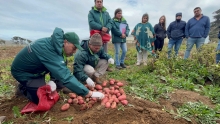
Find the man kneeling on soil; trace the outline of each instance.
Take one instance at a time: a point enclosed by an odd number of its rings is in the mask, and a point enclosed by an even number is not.
[[[90,40],[87,41],[85,40],[81,42],[81,46],[84,50],[77,51],[77,52],[74,59],[74,74],[77,79],[83,82],[87,81],[87,84],[94,84],[94,82],[98,83],[100,84],[101,82],[99,78],[101,76],[105,74],[107,67],[108,69],[109,63],[114,65],[114,60],[108,54],[104,52],[104,50],[102,46],[102,39],[100,34],[96,33],[95,34],[91,36]],[[93,80],[90,79],[92,78]]]
[[[103,98],[104,96],[101,92],[94,92],[90,91],[72,75],[66,64],[66,57],[71,56],[76,52],[77,48],[82,50],[79,44],[79,37],[73,32],[69,32],[64,34],[63,30],[59,28],[55,28],[55,29],[51,37],[39,39],[29,45],[21,50],[17,55],[14,60],[11,67],[11,72],[13,76],[19,83],[19,89],[28,99],[38,105],[39,99],[37,93],[38,88],[42,86],[46,85],[45,79],[45,75],[49,72],[53,77],[61,82],[66,87],[70,90],[78,95],[83,96],[90,97]],[[52,86],[56,86],[53,81],[50,80],[49,86],[52,82]]]

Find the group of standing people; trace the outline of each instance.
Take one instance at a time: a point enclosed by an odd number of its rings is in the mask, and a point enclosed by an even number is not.
[[[126,20],[123,16],[120,8],[115,10],[114,16],[112,19],[103,4],[103,0],[94,0],[95,4],[89,12],[88,17],[88,21],[90,29],[90,35],[92,31],[99,31],[91,35],[89,40],[83,40],[80,44],[78,35],[74,32],[65,32],[59,28],[56,27],[51,37],[39,39],[25,47],[18,53],[13,62],[11,68],[11,72],[13,76],[18,82],[18,90],[31,101],[38,104],[39,100],[37,93],[38,88],[47,84],[53,87],[55,84],[57,90],[67,88],[70,92],[74,92],[78,95],[102,99],[105,95],[103,93],[96,91],[91,91],[82,84],[86,84],[90,87],[94,87],[96,83],[101,83],[100,76],[104,75],[108,71],[112,71],[108,64],[116,64],[116,68],[119,69],[126,68],[125,59],[127,50],[126,39],[130,31],[129,26]],[[158,23],[153,27],[149,22],[149,16],[147,13],[143,14],[141,21],[134,28],[131,33],[134,37],[137,51],[137,66],[142,64],[147,65],[147,52],[155,56],[155,51],[161,51],[164,44],[164,40],[167,35],[169,39],[168,48],[168,58],[171,54],[172,47],[175,46],[175,55],[178,55],[178,51],[182,42],[183,38],[187,38],[187,49],[184,58],[187,59],[194,44],[196,44],[198,50],[204,42],[208,34],[210,26],[209,18],[201,14],[201,8],[198,7],[194,9],[195,16],[187,22],[181,20],[182,16],[182,13],[176,13],[176,20],[169,25],[166,31],[166,20],[165,16],[161,16]],[[112,43],[114,44],[115,56],[115,61],[108,53],[108,41],[102,39],[104,35],[109,35],[110,30],[112,34]],[[74,57],[74,65],[73,73],[71,73],[67,66],[67,61],[66,57],[74,55],[72,53],[76,53]],[[50,72],[51,80],[53,80],[46,84],[45,75]],[[217,49],[218,51],[220,48],[220,41]],[[220,58],[220,55],[218,52],[218,57],[217,62]],[[119,55],[121,49],[123,54]]]

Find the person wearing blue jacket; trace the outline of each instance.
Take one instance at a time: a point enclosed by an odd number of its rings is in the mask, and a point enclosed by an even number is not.
[[[182,16],[182,13],[177,13],[176,16],[176,20],[170,23],[169,27],[168,25],[167,33],[169,41],[168,46],[168,57],[169,59],[171,57],[171,53],[174,45],[175,54],[177,57],[179,49],[182,43],[182,41],[185,36],[185,30],[186,22],[181,20]]]
[[[38,105],[39,99],[37,93],[38,88],[42,86],[46,85],[45,78],[45,74],[49,73],[56,79],[63,83],[63,85],[73,92],[80,96],[93,97],[103,98],[105,95],[99,92],[94,92],[90,91],[72,75],[66,64],[67,59],[66,58],[76,52],[77,48],[80,50],[84,50],[79,44],[79,38],[77,34],[73,32],[68,32],[64,34],[64,31],[60,28],[55,28],[51,37],[44,38],[38,39],[22,49],[16,56],[11,66],[11,73],[16,80],[18,81],[19,85],[19,91],[31,101]],[[95,84],[87,83],[90,86],[94,88]]]
[[[200,7],[196,7],[194,10],[194,17],[189,20],[186,25],[185,29],[185,33],[187,40],[187,47],[185,52],[184,59],[187,59],[190,55],[191,50],[194,45],[195,43],[196,45],[197,50],[204,44],[205,40],[205,39],[208,35],[210,30],[210,21],[209,17],[206,16],[201,13],[202,11]]]
[[[219,27],[219,32],[218,36],[219,40],[218,45],[216,49],[216,63],[218,64],[220,61],[220,25]]]

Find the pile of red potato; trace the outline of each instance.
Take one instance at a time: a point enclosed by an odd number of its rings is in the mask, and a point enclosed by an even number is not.
[[[95,88],[91,88],[86,85],[85,86],[92,91],[97,91],[101,92],[106,96],[101,100],[100,100],[96,98],[84,98],[80,96],[78,96],[74,93],[69,93],[69,97],[70,97],[65,104],[61,107],[61,111],[65,111],[69,109],[71,103],[72,104],[76,104],[80,105],[80,110],[85,110],[90,108],[97,102],[101,102],[101,105],[105,106],[107,108],[112,108],[112,109],[116,108],[118,104],[127,105],[128,103],[128,101],[126,99],[126,95],[123,89],[122,90],[123,83],[119,81],[114,79],[110,79],[109,81],[103,81],[103,83],[101,84],[97,84],[96,83]]]

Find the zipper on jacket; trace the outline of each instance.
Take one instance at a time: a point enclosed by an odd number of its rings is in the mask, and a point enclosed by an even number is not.
[[[100,13],[101,17],[100,15],[100,21],[102,24],[102,26],[104,26],[103,21],[102,14],[102,10]]]

